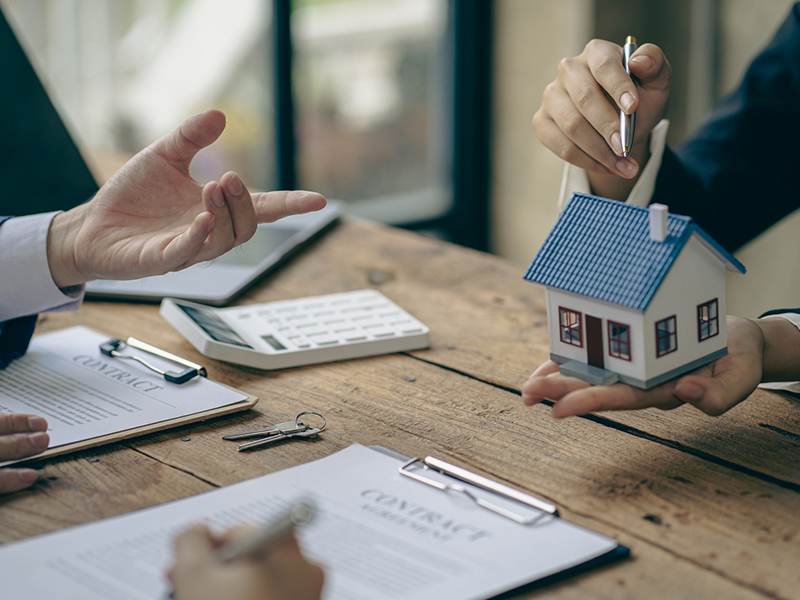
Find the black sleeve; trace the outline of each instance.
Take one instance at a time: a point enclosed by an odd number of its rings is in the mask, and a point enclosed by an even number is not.
[[[800,183],[800,2],[794,6],[771,42],[749,67],[739,88],[720,102],[704,125],[689,139],[674,151],[666,149],[652,201],[668,205],[671,212],[690,216],[729,251],[738,249],[800,206],[800,195],[797,188]]]
[[[34,331],[37,319],[37,315],[33,315],[10,320],[3,323],[0,332],[0,369],[4,368],[16,358],[23,355],[26,351]]]

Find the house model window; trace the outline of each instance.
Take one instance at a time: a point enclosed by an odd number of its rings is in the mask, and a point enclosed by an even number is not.
[[[630,326],[608,320],[609,355],[613,357],[629,361],[631,360],[630,343]]]
[[[561,342],[576,346],[582,347],[581,314],[582,313],[559,307],[560,329]]]
[[[656,354],[658,358],[677,350],[677,325],[675,315],[656,323]]]
[[[645,390],[694,370],[727,354],[726,305],[726,271],[745,272],[744,266],[689,217],[669,213],[666,205],[653,204],[646,208],[576,192],[564,208],[525,274],[526,280],[545,286],[551,360],[559,364],[560,373],[598,386],[621,382]]]
[[[700,342],[715,336],[719,333],[718,306],[718,301],[715,299],[711,301],[700,305],[697,307],[698,315],[698,338]]]

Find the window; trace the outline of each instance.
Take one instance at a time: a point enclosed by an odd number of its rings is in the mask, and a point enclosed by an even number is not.
[[[102,163],[117,163],[171,130],[185,118],[212,105],[225,111],[229,125],[218,143],[202,151],[192,166],[192,176],[201,183],[218,177],[227,169],[236,170],[252,189],[311,189],[345,202],[350,213],[429,233],[482,250],[489,250],[489,232],[493,3],[450,0],[250,0],[234,3],[224,0],[72,0],[0,0],[1,8],[31,50],[65,118],[92,163],[95,148]]]
[[[560,337],[561,341],[567,344],[582,347],[581,313],[579,312],[559,307]]]
[[[668,354],[677,350],[677,340],[676,319],[675,315],[656,323],[656,353],[658,357]]]
[[[700,342],[715,336],[719,333],[718,312],[718,301],[715,299],[697,306],[698,322],[698,338]]]
[[[609,353],[610,356],[629,361],[631,360],[630,347],[630,326],[608,320],[608,331]]]

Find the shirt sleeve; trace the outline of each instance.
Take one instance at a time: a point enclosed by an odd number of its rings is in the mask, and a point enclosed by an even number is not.
[[[0,225],[0,281],[2,291],[0,295],[0,323],[19,317],[49,312],[76,310],[81,304],[84,294],[84,286],[80,285],[59,289],[52,278],[47,259],[47,237],[51,221],[57,213],[52,213],[14,218],[6,221]]]
[[[770,382],[761,384],[757,387],[764,389],[786,391],[796,394],[800,394],[800,382]],[[761,317],[763,318],[781,318],[787,320],[800,329],[800,314],[793,312],[784,312],[777,314],[769,314],[766,316]]]
[[[665,151],[669,123],[668,119],[663,119],[652,129],[650,137],[650,156],[637,181],[626,200],[626,203],[644,207],[648,205],[652,198]],[[584,170],[567,163],[563,172],[561,188],[558,205],[559,210],[563,209],[568,199],[575,193],[591,193],[588,177]]]

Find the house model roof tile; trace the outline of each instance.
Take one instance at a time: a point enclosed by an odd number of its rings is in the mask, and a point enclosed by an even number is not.
[[[648,209],[585,194],[575,194],[564,209],[524,275],[526,280],[572,293],[642,311],[647,307],[687,241],[695,234],[706,247],[724,263],[727,269],[745,272],[744,266],[725,250],[689,217],[669,214],[667,218],[668,234],[664,242],[653,241],[650,236]]]

